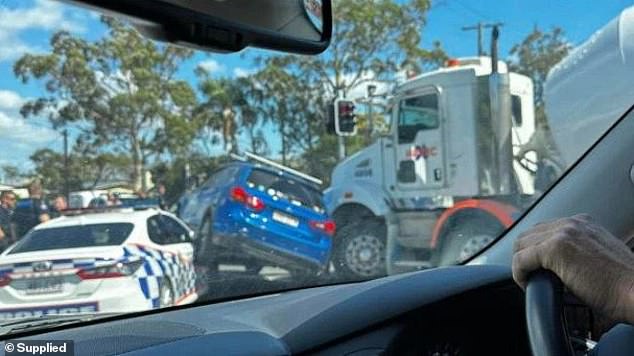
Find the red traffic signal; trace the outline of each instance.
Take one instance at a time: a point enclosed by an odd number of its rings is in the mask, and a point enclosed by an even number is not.
[[[357,134],[356,121],[355,106],[354,102],[350,100],[340,99],[336,99],[334,104],[335,108],[335,131],[337,135],[342,136],[353,136]]]

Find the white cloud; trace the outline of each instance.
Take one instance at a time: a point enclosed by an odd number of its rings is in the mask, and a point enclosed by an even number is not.
[[[233,70],[233,73],[236,78],[246,77],[254,73],[256,71],[252,69],[247,69],[238,67]]]
[[[59,137],[59,134],[54,130],[43,125],[36,125],[18,116],[10,115],[4,112],[0,111],[0,141],[5,145],[9,145],[18,148],[32,150],[41,147],[33,147],[39,145],[46,144]],[[14,151],[3,151],[6,152],[11,152],[16,155],[18,153]]]
[[[223,65],[216,61],[212,59],[206,59],[208,60],[203,61],[198,64],[198,66],[208,72],[209,74],[213,74],[223,72],[225,69],[224,65]]]
[[[12,8],[0,6],[0,61],[13,60],[25,53],[39,53],[43,52],[43,48],[27,43],[20,37],[25,31],[34,30],[45,30],[49,31],[60,30],[66,30],[75,33],[84,33],[86,28],[79,19],[87,18],[84,16],[76,16],[81,10],[50,0],[36,0],[34,7],[24,8]]]
[[[19,110],[22,104],[28,99],[13,91],[7,90],[0,90],[0,152],[3,152],[2,159],[10,164],[22,167],[30,164],[29,157],[36,150],[42,148],[49,147],[60,139],[60,134],[50,127],[46,118],[42,117],[37,117],[25,119],[19,114]]]
[[[0,89],[0,109],[19,110],[23,103],[24,103],[25,99],[23,98],[17,93],[13,91]]]
[[[85,28],[81,23],[70,21],[68,15],[69,7],[50,0],[35,0],[35,7],[27,8],[19,8],[13,9],[5,7],[0,8],[0,29],[12,31],[22,31],[30,29],[58,30],[61,29],[73,32],[84,32]]]

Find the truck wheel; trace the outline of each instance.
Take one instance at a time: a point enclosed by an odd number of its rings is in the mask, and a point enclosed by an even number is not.
[[[335,239],[339,241],[336,245],[333,257],[333,261],[337,275],[347,279],[369,279],[386,276],[386,225],[381,221],[375,220],[365,221],[356,221],[350,222],[341,227],[337,233]]]
[[[436,265],[443,266],[457,264],[463,262],[479,252],[498,237],[504,230],[504,226],[495,218],[481,214],[483,216],[459,218],[448,226],[448,231],[443,235],[440,251],[436,258]]]

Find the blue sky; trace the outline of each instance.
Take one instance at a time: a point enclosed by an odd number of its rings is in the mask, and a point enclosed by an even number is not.
[[[47,50],[49,37],[56,30],[65,29],[90,39],[96,39],[104,32],[96,14],[50,0],[0,0],[0,153],[0,165],[7,164],[23,165],[34,150],[45,147],[61,150],[62,142],[61,136],[49,128],[45,118],[23,120],[18,113],[20,105],[26,100],[41,95],[43,91],[41,83],[33,82],[26,85],[15,79],[12,70],[13,61],[26,52],[43,52]],[[455,57],[475,55],[476,49],[476,33],[462,31],[460,27],[474,24],[479,21],[488,22],[500,21],[504,23],[501,34],[500,48],[502,57],[506,57],[512,45],[521,41],[536,25],[543,29],[559,26],[565,30],[567,37],[573,45],[581,43],[591,34],[617,15],[626,7],[632,5],[632,1],[616,0],[580,0],[574,1],[546,0],[432,0],[432,9],[428,15],[428,22],[423,31],[423,45],[428,46],[435,40],[440,40],[448,53]],[[253,69],[248,57],[258,50],[248,50],[241,54],[224,55],[199,53],[181,69],[181,75],[186,79],[194,80],[193,69],[199,65],[205,66],[214,76],[233,76],[246,74]],[[488,46],[489,35],[487,31],[484,44]]]

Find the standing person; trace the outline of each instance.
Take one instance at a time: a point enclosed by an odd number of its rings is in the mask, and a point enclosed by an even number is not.
[[[29,187],[29,192],[30,198],[17,204],[14,215],[14,219],[16,226],[16,238],[18,239],[25,235],[30,229],[43,222],[50,220],[49,209],[44,200],[43,199],[43,191],[41,185],[37,182],[33,182]]]
[[[62,216],[63,211],[67,210],[68,209],[68,205],[66,199],[63,195],[57,195],[54,200],[53,202],[53,206],[49,214],[51,218],[56,218]]]
[[[166,196],[166,188],[164,184],[160,183],[157,187],[158,198],[158,202],[159,208],[163,210],[167,210],[167,204],[165,194]]]
[[[108,192],[107,195],[107,206],[117,206],[121,205],[121,202],[117,194],[116,194],[112,192]]]
[[[16,196],[14,192],[9,190],[5,190],[0,193],[0,250],[4,250],[15,241],[15,232],[12,220],[16,202]]]

